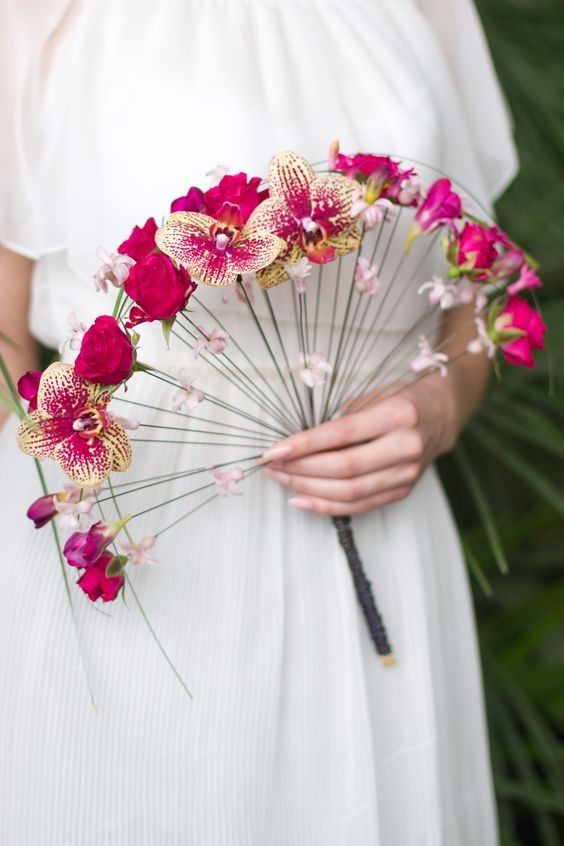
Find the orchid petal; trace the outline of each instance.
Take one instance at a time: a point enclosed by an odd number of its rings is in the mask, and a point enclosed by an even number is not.
[[[272,198],[283,200],[295,217],[299,219],[310,216],[311,212],[311,200],[310,187],[315,178],[315,174],[311,166],[303,156],[291,151],[283,151],[274,157],[270,165],[268,176],[269,191]]]
[[[22,420],[16,434],[17,441],[22,451],[38,459],[43,459],[52,457],[55,449],[62,439],[69,437],[72,433],[72,424],[69,418],[52,418],[44,419],[39,411],[35,411]]]
[[[351,211],[356,194],[356,184],[341,174],[331,173],[315,177],[311,185],[311,195],[314,219],[320,218],[330,224],[330,231],[331,235],[337,235],[350,228],[352,216]]]
[[[111,470],[121,472],[127,470],[131,463],[132,457],[132,450],[131,443],[123,427],[119,424],[114,422],[100,434],[99,439],[107,445],[111,452]]]
[[[96,486],[106,479],[112,468],[112,449],[99,437],[86,439],[77,434],[67,438],[54,449],[53,456],[58,462],[61,468],[71,481],[82,487],[91,487]]]
[[[76,375],[72,365],[55,362],[44,371],[40,382],[37,400],[38,410],[52,417],[59,417],[70,416],[79,408],[89,405],[93,400],[97,391],[97,386],[87,382]]]

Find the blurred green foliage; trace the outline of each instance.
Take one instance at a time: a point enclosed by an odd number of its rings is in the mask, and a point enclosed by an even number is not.
[[[469,568],[473,574],[502,841],[503,846],[558,846],[564,842],[564,359],[564,0],[477,0],[496,66],[513,116],[521,164],[520,174],[497,205],[497,216],[502,226],[541,262],[544,285],[540,304],[549,329],[549,348],[534,373],[506,369],[452,455],[441,461],[441,470],[462,535]]]

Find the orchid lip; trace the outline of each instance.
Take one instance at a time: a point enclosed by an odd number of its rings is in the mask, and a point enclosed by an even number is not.
[[[105,416],[101,410],[94,407],[90,407],[81,410],[77,416],[73,421],[72,428],[76,433],[85,438],[89,439],[98,436],[106,426],[106,421]]]

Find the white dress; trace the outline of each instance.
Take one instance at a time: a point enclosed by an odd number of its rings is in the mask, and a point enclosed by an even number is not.
[[[151,623],[195,697],[189,701],[161,656],[134,604],[113,603],[102,616],[77,589],[73,593],[79,638],[75,633],[48,528],[35,532],[24,514],[40,491],[32,460],[17,452],[11,420],[1,434],[3,588],[0,594],[0,842],[9,846],[494,846],[497,838],[475,630],[466,572],[453,522],[434,469],[428,470],[408,499],[355,519],[357,539],[399,659],[394,669],[380,666],[361,621],[347,569],[329,520],[286,508],[287,491],[257,473],[240,496],[218,501],[161,538],[157,565],[135,569],[132,578]],[[337,136],[344,151],[372,150],[412,157],[446,170],[487,203],[514,172],[515,160],[504,109],[475,12],[467,1],[361,0],[154,0],[3,3],[8,71],[3,77],[2,101],[10,130],[2,154],[0,239],[13,249],[37,259],[30,322],[36,336],[53,347],[67,334],[66,316],[74,309],[86,323],[109,306],[91,285],[97,245],[113,250],[135,223],[166,213],[168,203],[218,163],[263,175],[273,151],[292,147],[317,162]],[[173,447],[166,451],[137,450],[135,472],[142,478],[178,467],[186,455]],[[82,664],[88,668],[98,708],[90,705]],[[50,489],[59,489],[60,473],[48,466]]]

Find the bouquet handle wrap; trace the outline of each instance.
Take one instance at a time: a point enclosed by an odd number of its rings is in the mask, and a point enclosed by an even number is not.
[[[387,632],[381,615],[377,607],[371,584],[365,572],[356,546],[349,516],[332,517],[333,523],[336,529],[340,544],[345,554],[350,569],[357,598],[362,610],[369,633],[377,652],[382,658],[383,664],[390,665],[395,664],[395,658],[388,640]]]

